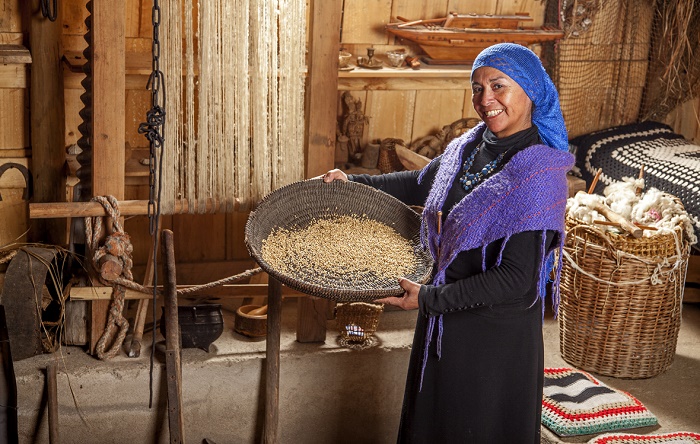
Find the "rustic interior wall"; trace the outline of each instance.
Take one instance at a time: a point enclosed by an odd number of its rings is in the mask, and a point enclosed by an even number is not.
[[[363,142],[377,138],[396,137],[409,141],[436,132],[444,125],[460,118],[472,116],[466,72],[463,77],[421,81],[421,88],[410,78],[361,79],[351,82],[341,77],[340,83],[346,82],[338,96],[347,89],[362,102],[365,113],[370,119],[363,135]],[[449,11],[503,14],[528,11],[538,25],[543,20],[544,6],[539,0],[438,0],[427,2],[420,0],[344,0],[340,44],[355,55],[364,55],[367,47],[372,46],[379,55],[397,47],[417,49],[395,42],[382,28],[397,16],[413,19],[443,16]],[[148,196],[147,168],[137,162],[147,152],[148,142],[137,130],[150,106],[150,93],[145,87],[150,68],[152,0],[126,0],[126,81],[125,148],[127,161],[125,199],[144,199]],[[175,231],[178,260],[189,264],[206,263],[206,267],[182,268],[183,283],[196,278],[202,280],[230,275],[235,267],[244,269],[249,258],[242,238],[247,213],[232,214],[165,216],[162,225]],[[28,64],[0,64],[0,163],[17,162],[31,167],[31,146],[28,109]],[[80,55],[87,45],[84,39],[87,0],[62,0],[59,4],[59,18],[63,30],[62,45],[66,61],[63,65],[65,94],[66,147],[75,143],[80,135],[78,131],[82,74],[78,72],[81,63]],[[0,211],[4,222],[2,233],[23,233],[28,225],[26,201],[22,200],[22,181],[16,170],[0,177]],[[27,43],[22,15],[23,0],[0,0],[0,46]],[[666,121],[688,138],[700,141],[700,126],[698,119],[700,100],[694,100],[683,105],[669,115]],[[151,245],[146,217],[138,216],[126,220],[126,229],[133,239],[135,264],[144,265]],[[342,113],[342,103],[338,99],[338,115]]]

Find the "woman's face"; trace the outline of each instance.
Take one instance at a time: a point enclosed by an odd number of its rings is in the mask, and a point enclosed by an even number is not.
[[[477,69],[472,76],[472,103],[475,110],[491,131],[499,138],[504,138],[532,126],[532,102],[522,88],[506,74],[497,69],[485,66]]]

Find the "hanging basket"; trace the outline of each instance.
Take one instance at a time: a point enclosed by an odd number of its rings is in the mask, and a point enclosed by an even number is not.
[[[383,310],[383,305],[379,304],[360,302],[350,302],[348,303],[338,303],[335,308],[336,321],[337,327],[340,333],[340,344],[344,346],[351,346],[356,345],[361,348],[365,348],[373,345],[374,339],[374,334],[377,330],[380,317]]]
[[[565,361],[581,369],[608,376],[631,379],[652,377],[665,371],[674,359],[681,318],[681,307],[689,250],[680,227],[669,233],[636,239],[626,235],[612,233],[567,216],[566,222],[567,232],[561,276],[561,302],[559,307],[560,351]]]
[[[404,291],[398,284],[398,278],[405,277],[417,283],[426,283],[432,274],[432,259],[428,251],[422,248],[419,234],[421,219],[415,211],[388,194],[365,185],[353,182],[336,181],[329,183],[312,179],[287,185],[267,195],[250,215],[245,230],[245,241],[251,255],[267,273],[289,287],[306,294],[341,302],[350,301],[370,301],[384,297],[401,295]],[[293,274],[274,267],[262,256],[263,242],[277,229],[296,230],[301,229],[318,220],[340,216],[360,216],[390,227],[410,244],[414,271],[404,276],[397,275],[390,278],[370,272],[346,273],[342,275],[334,275],[325,270],[308,266],[296,268]],[[384,263],[370,264],[367,269],[380,268]],[[290,257],[290,261],[298,259]]]

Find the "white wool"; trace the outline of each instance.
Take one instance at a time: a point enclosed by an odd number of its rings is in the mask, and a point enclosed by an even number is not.
[[[643,179],[635,179],[626,177],[620,182],[615,182],[606,187],[602,192],[606,197],[605,203],[616,213],[630,220],[632,209],[640,199],[637,193],[637,189],[643,189]]]
[[[585,223],[592,223],[596,220],[607,220],[596,211],[591,209],[598,203],[603,203],[633,223],[646,226],[654,227],[658,230],[644,230],[643,235],[647,237],[671,232],[680,225],[690,245],[697,243],[697,238],[694,231],[692,222],[680,201],[673,196],[655,188],[651,188],[640,195],[635,194],[637,188],[643,189],[643,179],[624,178],[622,182],[616,182],[606,187],[603,192],[605,197],[599,195],[580,192],[574,197],[567,200],[567,215]],[[609,226],[597,225],[600,229],[620,232],[618,228]]]

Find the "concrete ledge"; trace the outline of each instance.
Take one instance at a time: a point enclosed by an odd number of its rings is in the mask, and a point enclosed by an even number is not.
[[[326,343],[302,344],[295,341],[296,300],[284,304],[281,344],[279,441],[285,443],[313,443],[364,442],[395,442],[416,312],[384,312],[381,317],[376,346],[363,350],[353,350],[337,345],[335,321],[329,321]],[[59,362],[58,386],[60,433],[62,443],[169,443],[163,342],[156,342],[153,408],[149,408],[149,362],[151,338],[146,337],[141,357],[133,359],[123,354],[109,361],[101,361],[88,355],[78,347],[65,347],[57,354],[36,356],[15,363],[19,397],[20,442],[48,442],[48,421],[44,403],[45,366],[53,359]],[[187,442],[200,443],[205,437],[218,444],[261,442],[264,414],[264,373],[265,339],[250,339],[233,332],[233,310],[225,310],[225,332],[211,347],[209,353],[199,349],[184,349],[182,355],[183,377],[183,409]]]

